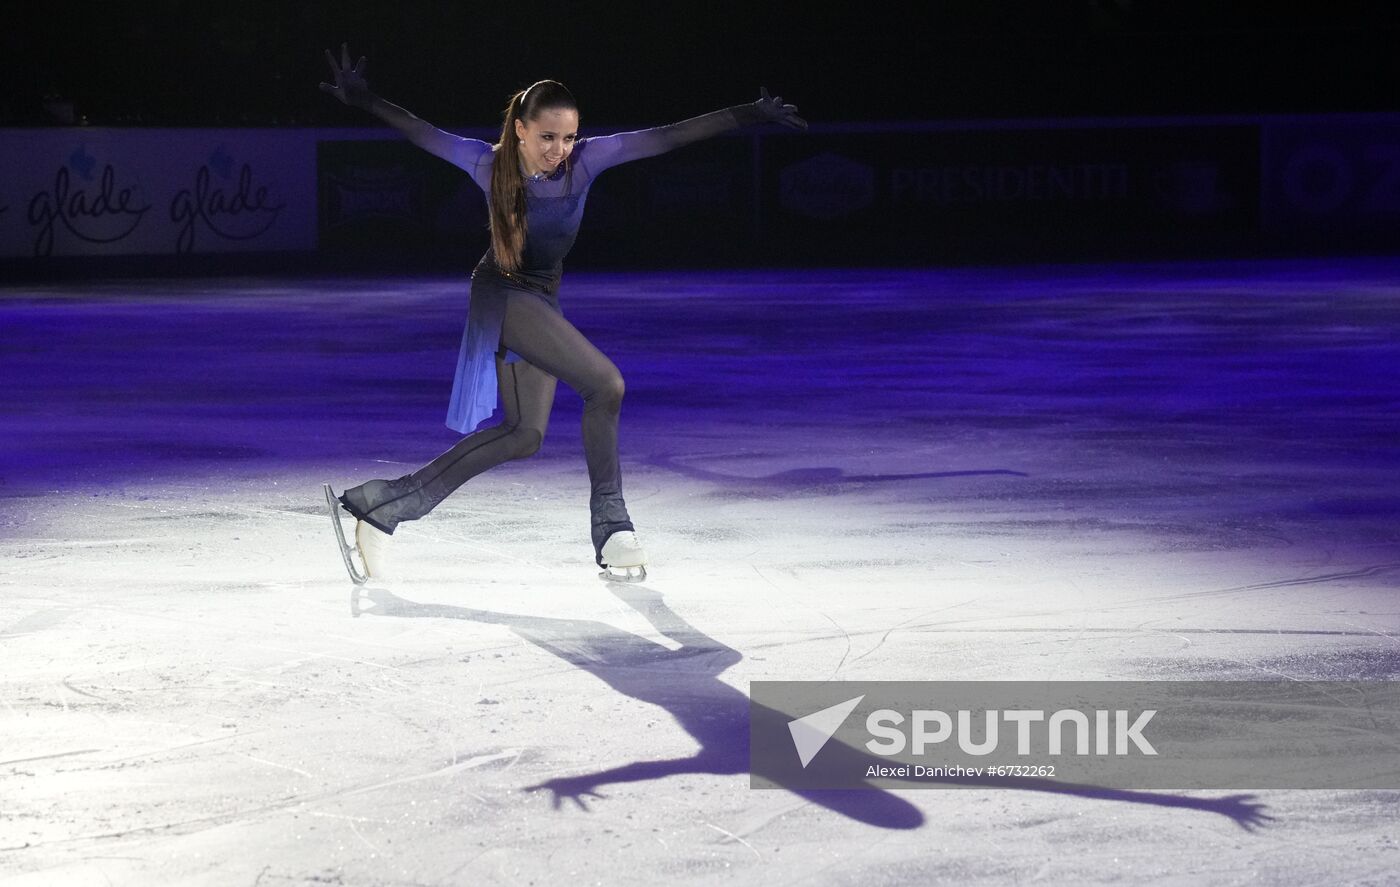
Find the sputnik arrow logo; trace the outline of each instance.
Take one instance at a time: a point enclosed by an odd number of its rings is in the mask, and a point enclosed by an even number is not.
[[[864,699],[865,694],[789,722],[788,727],[804,770],[811,761],[840,727],[855,708]]]

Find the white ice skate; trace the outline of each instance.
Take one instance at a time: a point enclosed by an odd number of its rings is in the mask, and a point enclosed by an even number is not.
[[[365,566],[365,571],[369,579],[384,580],[391,577],[389,566],[389,555],[392,536],[382,531],[362,519],[356,526],[356,547]]]
[[[329,484],[323,484],[323,490],[341,555],[352,582],[356,585],[362,585],[368,580],[368,576],[356,563],[357,548],[353,548],[347,543],[340,519],[341,505],[336,498]],[[363,562],[362,554],[359,561]]]
[[[622,530],[612,534],[603,545],[599,559],[604,571],[599,574],[600,578],[611,581],[632,582],[640,582],[646,579],[646,554],[633,531]]]

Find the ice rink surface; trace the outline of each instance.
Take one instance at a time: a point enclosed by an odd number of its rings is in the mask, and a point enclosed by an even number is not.
[[[977,269],[565,275],[565,313],[619,365],[629,385],[621,423],[625,492],[652,565],[640,587],[601,583],[592,561],[577,397],[564,386],[541,454],[483,475],[394,536],[396,577],[354,590],[336,552],[319,488],[406,474],[457,440],[443,424],[466,303],[466,280],[437,278],[156,280],[11,286],[0,291],[0,662],[0,883],[68,885],[831,884],[1396,884],[1400,791],[928,790],[806,793],[750,790],[746,768],[747,690],[751,680],[1394,680],[1400,677],[1400,262],[1356,260]]]

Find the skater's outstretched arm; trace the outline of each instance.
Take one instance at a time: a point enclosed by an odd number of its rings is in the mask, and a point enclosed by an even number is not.
[[[370,92],[364,73],[367,59],[362,55],[352,66],[347,44],[342,43],[341,58],[338,63],[329,50],[325,51],[335,83],[321,82],[318,87],[347,105],[365,110],[402,133],[415,145],[469,172],[485,157],[490,155],[492,146],[484,141],[462,137],[444,131],[419,118],[408,111]]]
[[[551,794],[553,807],[558,809],[566,799],[583,809],[587,809],[585,797],[604,798],[597,790],[602,785],[654,780],[675,775],[698,773],[710,773],[729,775],[742,772],[743,762],[736,764],[726,761],[717,761],[714,756],[701,753],[690,757],[639,761],[595,773],[569,777],[558,777],[525,787],[526,791],[548,790]]]
[[[629,161],[658,155],[690,143],[712,137],[721,133],[747,125],[770,122],[778,123],[794,129],[807,130],[808,123],[798,115],[796,105],[783,103],[781,96],[770,96],[766,88],[761,88],[761,97],[753,103],[733,106],[665,126],[587,139],[589,146],[581,161],[593,176],[610,167]]]

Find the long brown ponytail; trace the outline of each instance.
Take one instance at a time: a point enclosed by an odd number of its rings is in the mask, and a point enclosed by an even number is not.
[[[577,111],[577,105],[571,92],[555,80],[542,80],[512,96],[505,110],[501,137],[496,146],[491,181],[490,219],[491,243],[497,265],[505,271],[519,271],[527,232],[525,189],[519,161],[519,140],[515,126],[516,120],[532,121],[545,109],[567,109]]]

